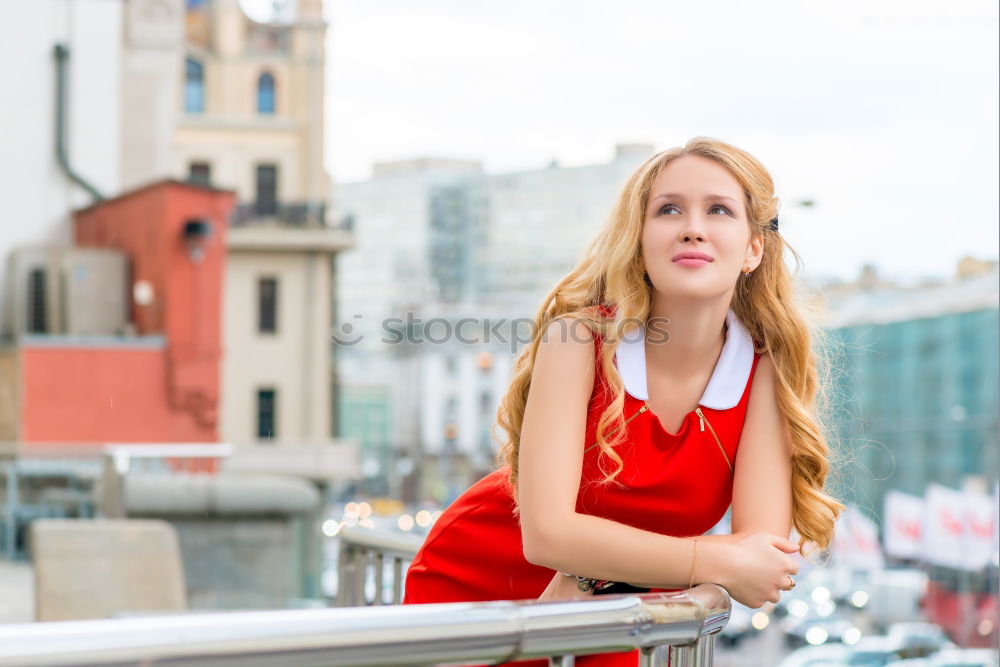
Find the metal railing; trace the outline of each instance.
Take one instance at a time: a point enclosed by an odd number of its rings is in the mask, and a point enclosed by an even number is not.
[[[338,557],[338,585],[336,602],[338,606],[386,605],[383,594],[386,590],[384,572],[387,565],[391,565],[392,572],[389,590],[392,605],[402,601],[404,564],[413,560],[423,540],[419,536],[407,534],[383,533],[364,528],[344,526],[339,533],[340,545]],[[725,602],[709,608],[717,611],[724,608],[724,614],[708,622],[693,642],[667,645],[659,648],[644,647],[642,665],[668,665],[672,667],[694,665],[705,667],[713,664],[715,633],[721,630],[728,621],[731,604],[728,594],[720,587],[715,586],[712,595],[721,595]],[[570,667],[576,650],[552,658],[551,664]],[[370,598],[365,595],[366,584],[374,578],[374,595]],[[687,592],[697,599],[706,589],[702,586]],[[648,595],[664,595],[659,593],[636,596],[645,603]],[[618,594],[603,599],[624,597]],[[527,604],[531,601],[520,601],[519,604]],[[581,649],[586,647],[577,646],[573,649]]]
[[[391,604],[402,603],[403,583],[403,565],[414,558],[423,540],[417,535],[384,533],[357,527],[344,526],[339,532],[340,545],[338,559],[338,582],[336,602],[338,607],[384,604],[385,568],[388,563],[392,565]],[[368,600],[364,594],[366,581],[374,577],[375,592],[372,600]]]
[[[327,208],[325,202],[284,202],[267,200],[259,202],[239,203],[231,211],[229,223],[234,227],[250,225],[261,222],[277,223],[289,227],[326,227],[326,212]]]
[[[731,602],[725,590],[713,584],[703,584],[685,592],[609,595],[582,601],[537,602],[530,600],[247,612],[206,613],[82,621],[68,621],[0,626],[0,665],[45,666],[113,663],[117,665],[269,665],[296,666],[481,664],[550,657],[550,665],[572,666],[573,656],[639,649],[639,666],[707,667],[713,664],[714,636],[727,624]]]

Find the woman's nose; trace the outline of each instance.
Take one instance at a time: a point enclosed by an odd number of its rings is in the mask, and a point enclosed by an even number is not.
[[[693,239],[700,241],[704,241],[704,236],[702,232],[694,226],[690,225],[688,227],[680,232],[679,237],[682,241],[687,242],[691,241]]]

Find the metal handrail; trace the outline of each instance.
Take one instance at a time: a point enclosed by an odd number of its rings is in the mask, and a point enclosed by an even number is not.
[[[423,541],[423,537],[414,534],[386,532],[354,526],[343,526],[339,532],[342,543],[347,543],[357,547],[378,550],[387,555],[394,555],[410,559],[414,557]]]
[[[178,615],[0,625],[0,665],[76,665],[112,662],[117,665],[198,665],[207,667],[236,664],[294,666],[480,664],[553,656],[551,664],[572,665],[570,656],[640,649],[640,666],[666,665],[707,667],[712,664],[715,634],[725,626],[732,606],[727,592],[715,584],[703,584],[685,592],[608,595],[585,600],[542,602],[532,600],[430,604],[302,610],[182,614]]]

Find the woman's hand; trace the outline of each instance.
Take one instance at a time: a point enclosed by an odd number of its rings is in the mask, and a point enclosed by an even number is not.
[[[593,588],[587,591],[581,591],[578,585],[578,581],[575,576],[567,576],[557,571],[537,601],[569,600],[576,599],[584,599],[592,597],[594,592]]]
[[[758,608],[768,601],[776,603],[780,600],[780,593],[789,586],[789,575],[797,575],[798,565],[790,555],[799,552],[799,546],[787,539],[764,532],[757,532],[724,546],[728,550],[727,561],[723,570],[726,574],[720,583],[735,600],[751,608]]]

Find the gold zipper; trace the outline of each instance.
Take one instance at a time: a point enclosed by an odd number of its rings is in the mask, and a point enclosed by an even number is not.
[[[733,472],[733,467],[727,454],[710,422],[709,422],[699,406],[695,411],[699,418],[700,424],[700,431],[704,432],[706,423],[707,423],[712,434],[732,474]],[[626,425],[636,417],[650,409],[649,403],[644,402],[640,408],[628,418],[624,421],[623,426]],[[596,441],[586,448],[585,452],[598,445]],[[614,432],[618,429],[613,429],[609,434]]]
[[[714,429],[711,424],[707,419],[699,406],[695,411],[700,420],[700,430],[703,431],[707,421],[710,430],[717,443],[719,448],[722,453],[732,474],[733,472],[733,467],[728,456],[725,451]]]
[[[645,402],[639,409],[628,418],[624,422],[622,426],[626,425],[636,417],[649,409],[649,405]],[[585,453],[598,444],[599,443],[595,441],[594,443],[586,448]],[[613,433],[618,429],[614,429],[607,434]]]

